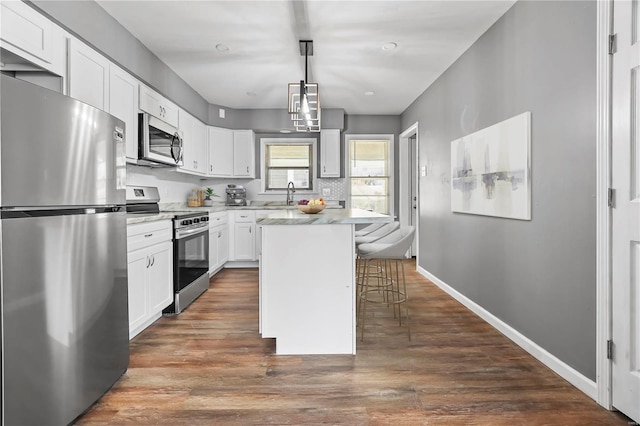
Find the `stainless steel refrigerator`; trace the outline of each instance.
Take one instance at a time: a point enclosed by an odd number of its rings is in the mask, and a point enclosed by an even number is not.
[[[102,111],[76,100],[5,75],[0,75],[0,249],[2,368],[2,420],[5,425],[64,425],[70,423],[108,390],[126,370],[129,362],[125,192],[126,171],[123,122]]]

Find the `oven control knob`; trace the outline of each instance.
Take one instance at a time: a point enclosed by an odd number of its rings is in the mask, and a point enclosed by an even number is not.
[[[180,223],[183,225],[190,225],[192,224],[192,220],[184,220]]]
[[[209,221],[209,218],[207,217],[203,217],[202,216],[201,221],[205,222]]]
[[[194,224],[196,224],[200,222],[200,219],[198,218],[194,218],[193,221]]]

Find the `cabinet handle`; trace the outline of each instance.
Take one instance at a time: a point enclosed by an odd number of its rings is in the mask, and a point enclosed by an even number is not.
[[[323,173],[326,172],[326,166],[323,166]]]
[[[152,258],[151,265],[150,264],[151,268],[154,264],[155,262],[155,256],[153,256]]]
[[[212,165],[210,165],[210,172],[214,171],[213,170]]]
[[[221,232],[218,232],[218,238],[221,238]]]
[[[249,166],[246,167],[246,172],[249,173]]]
[[[152,237],[153,235],[153,233],[149,233],[151,234],[145,234],[144,236],[145,238]]]
[[[147,261],[146,268],[149,268],[150,264],[150,258],[151,257],[147,256]]]
[[[249,228],[249,232],[251,235],[252,231],[252,228]]]

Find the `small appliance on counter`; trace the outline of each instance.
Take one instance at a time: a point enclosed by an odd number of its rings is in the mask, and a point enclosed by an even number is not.
[[[235,185],[233,184],[229,184],[226,189],[226,206],[247,206],[246,195],[246,190],[244,187]]]

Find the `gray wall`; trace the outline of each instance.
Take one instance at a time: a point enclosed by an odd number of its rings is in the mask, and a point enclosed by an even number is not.
[[[402,114],[402,129],[419,121],[420,165],[428,166],[428,176],[420,179],[420,252],[419,265],[487,310],[590,379],[595,380],[595,362],[596,287],[595,266],[596,78],[596,2],[519,1],[455,63]],[[451,213],[450,207],[450,141],[527,111],[532,111],[532,221],[524,221]]]
[[[207,124],[209,117],[209,103],[196,92],[174,72],[96,3],[92,1],[48,1],[39,0],[27,2],[102,53],[140,79]]]

